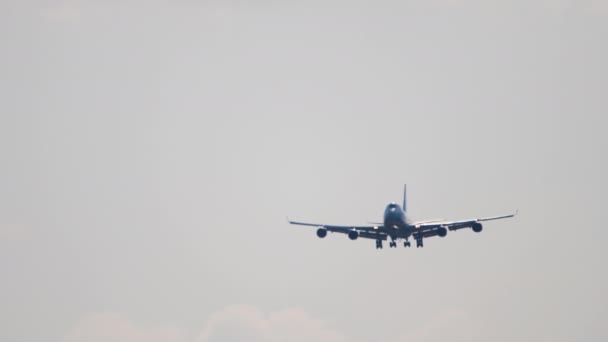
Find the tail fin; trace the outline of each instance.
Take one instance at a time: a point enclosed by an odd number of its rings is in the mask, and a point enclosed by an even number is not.
[[[406,207],[407,201],[406,201],[407,199],[407,193],[406,195],[407,186],[408,185],[404,184],[404,189],[403,202],[403,206],[402,208],[404,212],[407,212],[407,205]]]

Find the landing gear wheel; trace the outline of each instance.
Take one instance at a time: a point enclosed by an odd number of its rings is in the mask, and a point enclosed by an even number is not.
[[[382,244],[382,240],[376,240],[376,249],[381,249],[383,248]]]
[[[405,241],[407,242],[404,242],[404,247],[406,247],[406,248],[411,246],[411,243],[409,241]]]
[[[389,243],[390,247],[392,248],[396,247],[397,243],[393,241]]]
[[[418,239],[417,241],[416,239],[416,247],[419,248],[420,248],[424,247],[423,242],[423,240],[422,239]]]

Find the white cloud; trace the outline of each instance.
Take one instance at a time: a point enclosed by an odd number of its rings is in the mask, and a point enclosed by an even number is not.
[[[94,313],[82,317],[68,333],[65,340],[67,342],[213,342],[245,341],[254,342],[302,341],[337,342],[346,341],[345,335],[329,327],[322,321],[311,316],[301,309],[287,309],[265,314],[261,311],[251,306],[229,306],[211,315],[200,334],[195,338],[187,338],[185,332],[175,327],[156,327],[137,324],[124,315],[116,313]]]
[[[121,314],[115,313],[94,313],[82,317],[68,333],[66,338],[66,342],[168,342],[186,342],[184,335],[180,330],[174,327],[154,327],[138,325],[133,322],[127,317]]]
[[[95,313],[83,316],[68,333],[64,341],[69,342],[227,342],[237,341],[260,342],[306,342],[310,341],[325,342],[345,342],[349,340],[344,334],[333,328],[326,322],[312,316],[300,308],[292,308],[265,313],[257,308],[245,305],[232,305],[224,308],[210,315],[199,333],[193,335],[175,326],[153,326],[135,323],[132,319],[122,314],[109,312]],[[392,340],[394,342],[434,342],[449,339],[454,342],[476,340],[479,328],[477,319],[467,312],[457,308],[445,308],[433,315],[429,320],[420,322],[419,328],[405,333]]]
[[[428,321],[422,323],[420,328],[401,336],[394,340],[394,342],[430,342],[450,340],[454,342],[465,341],[471,341],[476,340],[475,335],[478,329],[473,318],[465,311],[457,309],[444,309],[436,314]]]
[[[27,239],[31,235],[31,230],[27,226],[18,224],[4,224],[0,223],[0,241],[8,241],[12,242],[14,241]]]
[[[247,306],[232,306],[224,309],[212,315],[203,331],[196,342],[211,342],[243,340],[264,342],[285,341],[338,341],[346,341],[345,336],[339,332],[330,328],[322,321],[314,318],[301,309],[288,309],[275,312],[265,315],[255,308]]]
[[[608,13],[608,0],[589,0],[588,11],[590,13],[592,13],[598,15],[607,15]]]
[[[42,8],[41,13],[42,17],[52,22],[72,22],[76,21],[80,19],[82,15],[83,7],[80,1],[58,1],[60,2],[55,2],[48,6]]]

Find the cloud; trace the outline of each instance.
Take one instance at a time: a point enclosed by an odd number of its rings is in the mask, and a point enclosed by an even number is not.
[[[468,341],[477,340],[475,335],[478,329],[472,316],[465,311],[458,309],[443,309],[432,317],[430,320],[423,323],[420,328],[406,334],[400,336],[392,341],[397,342],[429,342],[450,340],[455,342],[462,341]]]
[[[589,0],[588,2],[587,11],[590,13],[597,15],[608,15],[608,1],[606,0]]]
[[[178,329],[174,327],[156,327],[144,326],[133,323],[129,318],[121,314],[115,313],[94,313],[82,317],[68,333],[65,340],[67,342],[106,342],[110,341],[115,342],[187,342],[182,332]]]
[[[201,332],[194,338],[187,338],[185,332],[175,327],[168,326],[164,327],[147,326],[135,323],[123,314],[115,313],[95,313],[86,315],[80,319],[68,333],[64,341],[68,342],[215,342],[247,341],[252,342],[271,342],[286,341],[297,342],[301,341],[338,342],[346,341],[345,335],[329,327],[321,320],[317,319],[300,309],[291,309],[281,310],[265,314],[257,308],[250,306],[229,306],[211,315],[205,324]]]
[[[288,309],[275,312],[265,315],[254,307],[244,306],[232,306],[224,309],[212,315],[203,331],[198,338],[196,342],[212,342],[245,340],[254,342],[297,341],[332,341],[337,342],[346,341],[346,337],[339,332],[328,327],[323,321],[314,318],[301,309]]]
[[[74,22],[80,19],[82,15],[83,8],[82,4],[78,1],[59,1],[51,4],[41,9],[41,13],[42,17],[52,22]]]
[[[256,307],[244,305],[232,305],[224,308],[210,315],[199,333],[193,335],[175,326],[152,326],[136,323],[124,314],[108,312],[94,313],[83,316],[68,333],[64,341],[69,342],[226,342],[238,341],[259,342],[281,342],[285,341],[296,342],[314,341],[321,342],[345,342],[349,340],[345,335],[322,320],[314,317],[302,309],[292,308],[265,313]],[[408,332],[391,340],[395,342],[429,342],[449,340],[454,341],[467,341],[476,340],[479,327],[475,317],[463,310],[454,308],[447,308],[439,311],[428,320],[420,324],[419,328]]]
[[[30,237],[31,231],[27,226],[18,224],[4,224],[0,223],[0,241],[7,241],[12,242],[26,239]]]

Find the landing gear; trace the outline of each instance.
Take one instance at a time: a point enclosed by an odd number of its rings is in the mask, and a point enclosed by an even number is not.
[[[409,241],[405,241],[407,242],[404,242],[404,247],[407,247],[405,248],[410,247],[411,247],[411,243]]]
[[[423,243],[423,239],[417,239],[416,242],[416,246],[417,248],[421,248],[424,247]]]
[[[393,248],[397,246],[397,243],[394,241],[393,241],[389,243],[389,245],[392,249]]]
[[[381,249],[383,248],[382,241],[383,240],[376,240],[376,249]]]

